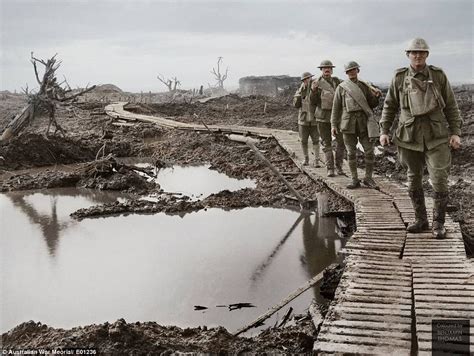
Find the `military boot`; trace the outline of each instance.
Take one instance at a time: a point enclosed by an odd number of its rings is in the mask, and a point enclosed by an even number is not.
[[[417,190],[410,190],[408,191],[415,213],[415,222],[407,226],[407,231],[413,233],[419,233],[425,230],[429,229],[429,224],[426,210],[424,194],[423,189],[419,189]]]
[[[366,160],[365,165],[366,165],[365,172],[365,176],[362,182],[368,187],[371,188],[377,189],[378,187],[376,183],[372,177],[374,168],[374,162],[367,162]]]
[[[360,187],[361,186],[360,181],[358,178],[357,166],[357,162],[354,158],[354,160],[349,160],[348,162],[352,178],[352,179],[351,183],[346,186],[349,189],[355,189]]]
[[[304,157],[304,161],[303,159],[302,164],[304,166],[307,166],[309,163],[308,146],[309,145],[305,144],[302,143],[301,145]]]
[[[325,152],[326,162],[327,172],[327,176],[329,177],[333,177],[335,176],[334,171],[334,158],[332,150]]]
[[[446,236],[446,230],[444,226],[445,220],[446,211],[448,200],[448,192],[435,192],[434,195],[433,221],[432,228],[432,234],[434,238],[439,239],[444,239]]]
[[[314,144],[313,147],[314,156],[314,161],[313,165],[315,168],[319,168],[321,167],[320,162],[320,147],[319,142],[318,144]]]
[[[336,149],[335,158],[336,173],[339,175],[343,175],[345,174],[342,168],[343,164],[344,152],[344,146],[342,146],[338,144]]]

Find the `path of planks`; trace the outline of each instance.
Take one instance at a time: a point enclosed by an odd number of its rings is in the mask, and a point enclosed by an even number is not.
[[[345,176],[326,178],[326,168],[315,168],[301,165],[302,158],[298,134],[291,131],[239,126],[203,125],[182,123],[166,118],[134,114],[123,109],[125,102],[108,105],[105,110],[108,115],[120,120],[150,122],[164,127],[181,129],[257,135],[263,137],[274,137],[288,153],[298,167],[314,180],[322,181],[333,190],[353,202],[356,214],[357,230],[347,243],[342,252],[346,255],[346,266],[334,300],[322,325],[313,349],[320,353],[384,354],[403,355],[416,354],[431,354],[431,323],[433,319],[469,319],[474,327],[474,264],[467,258],[459,226],[447,217],[447,240],[432,240],[430,232],[419,234],[406,234],[406,225],[414,221],[414,214],[406,188],[385,178],[376,177],[380,190],[363,188],[351,190],[345,188],[350,179]],[[427,206],[432,208],[432,201],[428,198]],[[471,346],[473,338],[471,330]]]

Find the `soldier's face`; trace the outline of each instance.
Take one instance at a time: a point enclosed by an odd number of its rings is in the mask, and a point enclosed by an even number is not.
[[[303,80],[304,85],[307,86],[311,79],[312,78],[307,78]]]
[[[358,74],[359,70],[358,68],[354,68],[346,72],[347,75],[349,79],[356,79]]]
[[[429,52],[423,51],[411,51],[407,54],[410,61],[411,66],[414,68],[423,68],[426,64],[426,60],[428,56]]]
[[[328,77],[332,75],[333,73],[333,68],[331,67],[324,67],[322,68],[321,69],[322,73],[324,77]]]

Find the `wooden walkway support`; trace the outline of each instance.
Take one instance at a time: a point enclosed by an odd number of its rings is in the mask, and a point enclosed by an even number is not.
[[[105,112],[110,116],[125,120],[150,122],[165,127],[189,130],[196,130],[255,135],[263,137],[274,137],[298,167],[314,180],[322,181],[332,190],[351,201],[355,208],[357,229],[342,251],[346,256],[346,265],[342,278],[314,346],[314,351],[322,353],[379,354],[395,355],[432,354],[431,329],[432,320],[441,319],[471,320],[471,345],[473,345],[474,315],[474,265],[466,256],[459,225],[447,217],[447,240],[432,240],[430,232],[419,234],[407,234],[405,226],[414,221],[414,214],[406,188],[385,178],[375,177],[380,190],[364,188],[350,190],[345,188],[351,179],[346,176],[326,177],[326,169],[300,165],[303,159],[298,133],[290,131],[251,127],[206,125],[180,123],[170,119],[134,114],[123,110],[124,102],[106,106]],[[429,198],[427,204],[430,211],[433,203]],[[348,166],[344,163],[344,168],[348,173]]]

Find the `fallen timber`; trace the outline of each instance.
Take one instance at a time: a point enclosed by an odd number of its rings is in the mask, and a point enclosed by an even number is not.
[[[375,177],[380,190],[364,188],[350,190],[345,187],[351,179],[346,176],[326,177],[326,169],[303,166],[298,133],[290,131],[255,127],[189,124],[174,121],[170,118],[166,118],[134,114],[124,109],[124,101],[106,106],[105,111],[111,117],[125,121],[154,123],[163,127],[186,130],[207,131],[275,138],[281,147],[285,149],[298,168],[313,179],[324,182],[328,187],[354,204],[357,229],[341,252],[345,255],[346,266],[335,297],[323,322],[313,349],[320,354],[331,353],[409,355],[413,354],[432,355],[432,321],[445,319],[468,320],[474,326],[474,262],[467,258],[459,225],[448,216],[446,220],[447,238],[441,241],[432,239],[431,233],[411,234],[406,232],[405,227],[414,221],[414,214],[406,188],[386,178]],[[431,213],[433,204],[432,199],[427,199],[427,210]],[[468,343],[474,344],[472,326]],[[449,345],[443,351],[450,353]],[[343,168],[348,171],[346,161]]]

